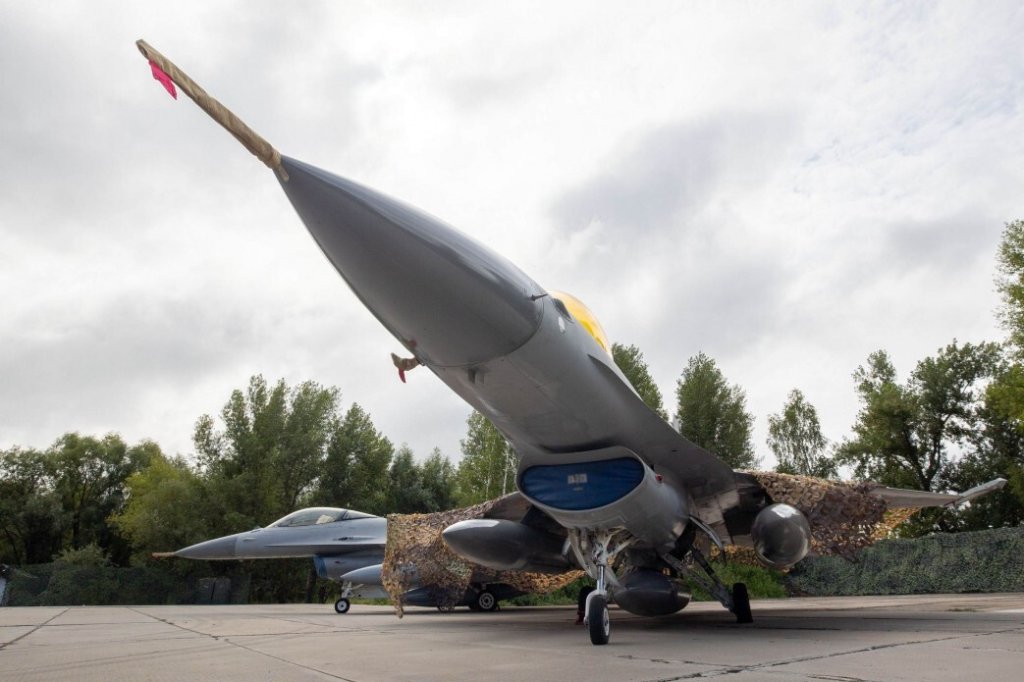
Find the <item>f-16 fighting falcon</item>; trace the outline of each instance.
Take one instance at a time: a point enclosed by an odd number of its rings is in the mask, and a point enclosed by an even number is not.
[[[266,527],[209,540],[169,553],[176,557],[199,560],[238,560],[295,558],[312,557],[318,574],[321,578],[341,582],[342,592],[334,605],[338,614],[349,612],[352,598],[388,598],[382,586],[382,565],[385,553],[386,519],[359,511],[328,507],[299,509]],[[459,603],[477,611],[492,611],[498,608],[499,600],[518,596],[520,592],[505,584],[472,582]],[[416,606],[439,606],[430,585],[417,587],[402,595],[403,602]]]
[[[401,374],[420,364],[494,424],[518,455],[517,489],[531,506],[521,520],[479,519],[455,523],[443,533],[451,550],[474,563],[501,570],[543,571],[552,564],[552,550],[584,569],[597,583],[585,602],[585,620],[592,644],[606,644],[610,638],[609,600],[632,613],[651,616],[675,613],[688,603],[690,584],[700,584],[743,623],[752,620],[745,585],[726,586],[717,578],[701,547],[748,546],[769,566],[786,569],[804,558],[819,539],[811,524],[829,523],[829,538],[862,531],[861,520],[842,521],[848,507],[819,504],[811,518],[762,477],[735,471],[710,452],[688,441],[645,405],[612,359],[608,339],[592,312],[574,297],[546,289],[509,261],[437,219],[371,189],[281,154],[209,97],[161,55],[140,40],[138,47],[152,63],[155,78],[172,80],[276,173],[282,188],[316,243],[361,302],[404,347],[408,358],[393,358]],[[895,491],[865,484],[850,490],[877,521],[886,508],[957,504],[1002,485],[1000,479],[959,496]],[[793,476],[793,485],[814,485]]]

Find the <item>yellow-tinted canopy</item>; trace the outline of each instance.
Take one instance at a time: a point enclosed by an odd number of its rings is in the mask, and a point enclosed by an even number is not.
[[[550,295],[557,300],[562,302],[572,316],[595,340],[606,352],[611,353],[611,344],[601,324],[587,306],[574,296],[561,291],[550,291]]]

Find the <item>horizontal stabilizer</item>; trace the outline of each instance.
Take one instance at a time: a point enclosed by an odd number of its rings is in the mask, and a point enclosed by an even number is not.
[[[889,508],[958,507],[973,499],[1000,489],[1007,483],[1006,479],[997,478],[993,480],[970,489],[962,493],[943,493],[885,487],[880,485],[869,492],[885,500]]]

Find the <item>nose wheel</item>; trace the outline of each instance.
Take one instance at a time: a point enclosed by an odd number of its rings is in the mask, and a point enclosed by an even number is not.
[[[339,614],[344,614],[348,612],[350,608],[350,603],[349,599],[345,598],[339,598],[334,605],[335,611]]]
[[[609,587],[616,587],[620,585],[612,566],[617,555],[632,545],[636,540],[623,529],[596,530],[578,529],[570,529],[569,536],[570,544],[578,561],[596,581],[595,587],[585,597],[584,619],[593,645],[603,645],[608,643],[610,638],[610,619],[608,609]]]
[[[610,618],[605,595],[595,591],[588,596],[587,613],[588,611],[587,625],[592,645],[604,645],[608,643],[610,638]]]

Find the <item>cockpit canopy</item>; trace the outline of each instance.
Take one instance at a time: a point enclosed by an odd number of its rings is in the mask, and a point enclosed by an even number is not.
[[[318,525],[346,520],[364,518],[372,518],[373,515],[358,511],[339,508],[323,507],[315,507],[303,509],[293,512],[271,524],[267,527],[294,527]]]
[[[611,354],[612,346],[605,331],[593,312],[576,297],[561,291],[550,291],[549,295],[556,301],[556,307],[562,315],[570,319],[574,319],[583,327],[605,352]]]

